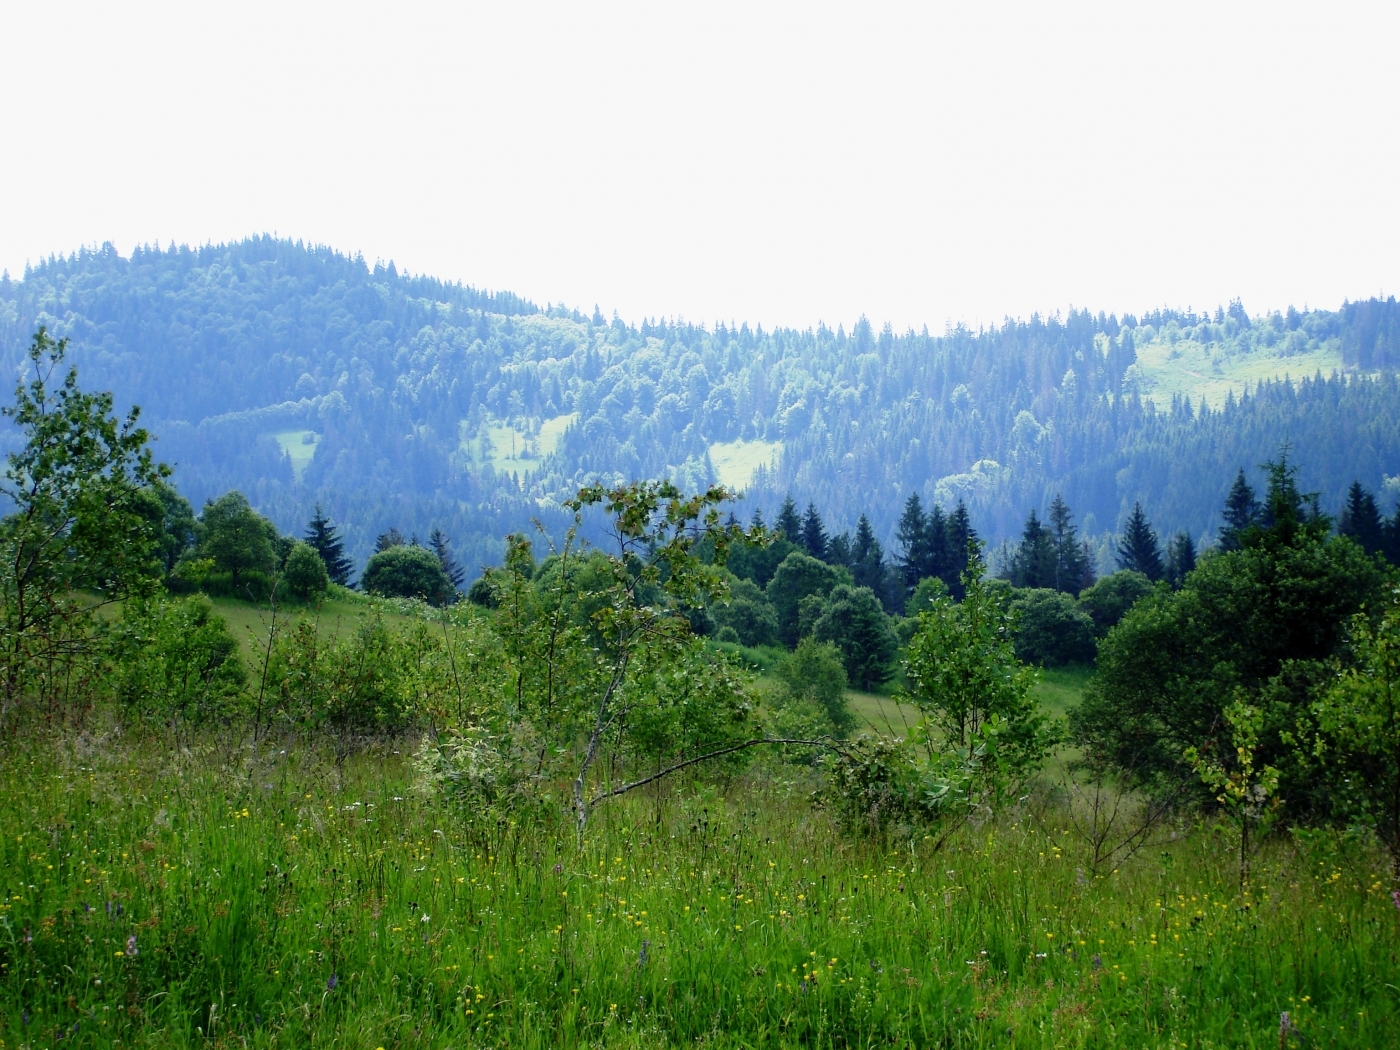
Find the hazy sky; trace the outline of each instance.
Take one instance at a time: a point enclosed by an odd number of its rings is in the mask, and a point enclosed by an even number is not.
[[[1135,312],[1157,305],[1212,307],[1239,295],[1251,311],[1400,291],[1400,3],[1279,3],[789,4],[409,4],[24,4],[0,6],[0,264],[17,276],[29,260],[111,240],[125,253],[142,241],[205,243],[271,230],[487,288],[611,313],[800,325],[888,319],[899,328],[1084,307]]]

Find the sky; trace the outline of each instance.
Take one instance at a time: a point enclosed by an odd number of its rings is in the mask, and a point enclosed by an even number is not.
[[[871,321],[932,330],[1077,308],[1137,313],[1161,305],[1210,309],[1238,296],[1251,312],[1400,293],[1400,3],[1189,3],[672,3],[84,4],[9,0],[0,9],[0,266],[19,277],[27,263],[84,246],[219,242],[270,231],[471,285],[623,316],[800,326]]]

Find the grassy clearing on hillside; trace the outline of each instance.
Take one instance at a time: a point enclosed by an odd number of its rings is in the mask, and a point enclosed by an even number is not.
[[[409,621],[409,616],[363,598],[345,599],[329,598],[318,606],[287,604],[279,607],[276,614],[279,625],[285,625],[302,619],[314,621],[323,637],[338,637],[356,630],[375,617],[381,617],[389,623],[403,623]],[[226,598],[210,599],[216,611],[225,621],[234,637],[239,641],[241,655],[251,674],[260,667],[272,620],[272,613],[267,605]]]
[[[1231,852],[1208,826],[1113,871],[1090,872],[1082,846],[1043,791],[997,819],[963,831],[935,855],[926,840],[856,841],[804,801],[811,784],[785,766],[737,780],[724,792],[696,781],[601,812],[582,850],[565,830],[496,819],[419,792],[409,761],[391,747],[335,765],[275,743],[258,750],[210,740],[192,752],[88,731],[61,742],[33,741],[0,757],[0,1038],[5,1046],[162,1046],[742,1046],[1169,1047],[1278,1046],[1281,1011],[1312,1046],[1391,1047],[1400,1024],[1399,918],[1375,857],[1326,836],[1272,842],[1256,866],[1252,895],[1239,896]]]
[[[1238,400],[1247,385],[1252,387],[1263,381],[1288,377],[1298,380],[1320,372],[1327,375],[1343,366],[1340,349],[1326,347],[1287,356],[1263,350],[1245,354],[1228,354],[1220,348],[1184,339],[1171,343],[1161,338],[1137,346],[1137,364],[1149,384],[1142,392],[1164,407],[1173,394],[1187,395],[1197,404],[1203,396],[1214,409],[1222,406],[1231,391]]]

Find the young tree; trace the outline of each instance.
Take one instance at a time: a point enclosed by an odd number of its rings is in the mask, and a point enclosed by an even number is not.
[[[822,520],[814,504],[810,501],[801,526],[801,541],[808,554],[817,560],[826,561],[828,556],[828,540]]]
[[[465,572],[461,567],[452,554],[449,541],[445,533],[440,529],[435,527],[429,535],[429,547],[438,559],[444,574],[455,589],[459,589],[465,578]]]
[[[272,540],[275,532],[270,523],[255,512],[241,492],[231,491],[216,499],[207,502],[201,515],[200,554],[213,560],[215,567],[231,576],[233,586],[237,591],[248,572],[271,573],[276,567],[276,555]]]
[[[1400,883],[1400,589],[1396,589],[1378,624],[1362,614],[1352,620],[1351,645],[1354,661],[1313,706],[1318,732],[1314,748],[1346,809],[1369,824],[1390,855],[1393,878]]]
[[[1254,491],[1247,481],[1244,472],[1241,467],[1227,497],[1222,514],[1224,522],[1219,531],[1219,548],[1225,551],[1238,549],[1241,544],[1241,538],[1245,531],[1259,522],[1260,508]]]
[[[377,536],[375,544],[375,552],[380,553],[395,547],[407,545],[407,541],[396,527],[392,527]]]
[[[781,564],[767,585],[766,595],[777,617],[780,639],[790,648],[796,645],[800,637],[800,602],[808,596],[825,597],[838,584],[851,582],[851,576],[845,569],[828,565],[801,552],[793,551]]]
[[[866,692],[890,678],[899,648],[879,600],[869,588],[838,585],[827,595],[824,608],[813,627],[813,635],[817,641],[833,643],[840,651],[848,679]]]
[[[1195,568],[1197,557],[1194,543],[1188,533],[1182,531],[1177,533],[1169,545],[1165,570],[1166,579],[1175,589],[1179,589],[1184,581],[1187,574]]]
[[[960,499],[948,520],[946,532],[950,560],[942,579],[954,598],[960,601],[963,595],[962,577],[970,563],[970,552],[978,548],[979,540],[976,532],[971,525],[969,513],[964,502]]]
[[[1141,573],[1154,582],[1163,579],[1164,569],[1158,539],[1139,503],[1135,502],[1133,510],[1126,524],[1117,549],[1117,560],[1120,568]]]
[[[338,530],[324,513],[318,502],[307,528],[305,542],[320,555],[330,581],[341,586],[348,586],[353,566],[344,551],[344,542]]]
[[[300,601],[308,601],[324,593],[330,581],[328,573],[319,553],[307,543],[296,540],[286,558],[282,577],[293,597]]]
[[[8,454],[0,492],[14,510],[0,522],[0,670],[4,690],[0,726],[32,684],[49,690],[66,680],[62,670],[92,653],[92,621],[100,606],[151,589],[161,573],[157,528],[151,518],[151,488],[170,471],[153,461],[135,408],[120,422],[113,414],[111,393],[88,394],[78,389],[76,369],[69,368],[57,388],[51,383],[66,354],[67,340],[54,341],[42,326],[32,340],[13,404],[2,410],[23,435],[23,446]],[[36,678],[33,673],[42,666],[53,672]]]
[[[1384,546],[1384,526],[1374,496],[1363,487],[1359,481],[1354,481],[1349,489],[1344,507],[1338,521],[1338,533],[1354,540],[1369,554],[1381,552]]]
[[[856,585],[867,587],[878,594],[884,587],[886,572],[882,546],[875,537],[870,521],[865,514],[860,514],[851,548],[851,569]]]
[[[782,686],[784,705],[809,704],[819,710],[836,736],[846,737],[857,723],[844,696],[848,681],[839,650],[834,646],[808,638],[802,640],[794,651],[777,664],[775,674]]]

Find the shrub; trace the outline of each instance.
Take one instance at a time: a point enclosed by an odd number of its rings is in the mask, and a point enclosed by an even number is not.
[[[1095,654],[1094,624],[1088,615],[1079,608],[1070,596],[1054,590],[1037,588],[1015,591],[1010,607],[1017,620],[1015,635],[1015,649],[1017,658],[1027,663],[1050,667],[1092,662]]]
[[[306,543],[297,540],[288,554],[282,576],[290,596],[300,601],[307,601],[324,594],[330,582],[328,573],[320,554]]]
[[[246,709],[245,672],[238,655],[238,644],[206,598],[198,597],[133,601],[126,606],[113,638],[114,663],[112,677],[115,695],[125,708],[144,717],[170,723],[180,721],[199,722],[229,718]]]
[[[1121,570],[1100,579],[1092,586],[1083,590],[1079,596],[1079,608],[1092,619],[1095,636],[1102,637],[1117,624],[1134,604],[1153,589],[1153,584],[1146,575],[1130,570]]]
[[[371,556],[361,579],[361,585],[366,592],[387,597],[418,598],[434,603],[443,603],[452,594],[453,589],[437,557],[427,549],[411,546],[395,546]]]
[[[834,733],[839,736],[846,736],[855,725],[855,719],[848,707],[845,694],[848,679],[836,646],[806,638],[776,667],[776,675],[780,682],[779,707],[808,706],[818,713],[825,724],[821,731]]]

